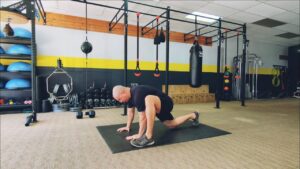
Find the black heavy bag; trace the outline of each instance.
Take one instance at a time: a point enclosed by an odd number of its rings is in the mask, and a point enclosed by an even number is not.
[[[203,52],[202,47],[197,43],[199,42],[194,42],[194,43],[190,50],[190,86],[193,87],[197,87],[201,86],[202,82],[202,56]]]

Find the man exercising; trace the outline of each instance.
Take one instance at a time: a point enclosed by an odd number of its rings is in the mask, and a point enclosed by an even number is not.
[[[199,113],[195,112],[178,117],[174,119],[171,113],[173,106],[173,102],[171,98],[159,90],[149,86],[142,85],[131,87],[131,88],[118,85],[113,88],[113,95],[114,99],[122,103],[128,103],[127,120],[127,125],[117,130],[118,132],[129,131],[135,114],[135,107],[139,113],[139,129],[138,133],[125,138],[130,141],[131,145],[140,148],[152,145],[156,142],[153,139],[153,131],[155,116],[166,126],[169,128],[174,128],[180,125],[189,120],[192,120],[192,124],[195,126],[199,126]]]

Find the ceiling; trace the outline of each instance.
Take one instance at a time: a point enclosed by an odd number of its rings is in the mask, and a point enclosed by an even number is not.
[[[152,5],[164,7],[170,6],[173,9],[179,10],[187,12],[192,12],[196,11],[204,13],[216,15],[221,17],[225,20],[237,22],[242,24],[247,22],[247,35],[250,40],[260,41],[285,46],[292,46],[300,43],[299,8],[299,0],[277,0],[273,1],[269,0],[224,0],[220,1],[206,0],[177,0],[173,1],[169,0],[136,0],[136,1]],[[84,4],[65,0],[41,0],[46,11],[66,14],[85,17],[85,8]],[[110,21],[115,14],[117,10],[96,6],[88,5],[88,17],[98,19]],[[185,33],[194,30],[194,24],[188,24],[175,21],[171,21],[171,31],[177,31]],[[131,10],[152,13],[156,15],[162,14],[163,10],[148,7],[129,3],[129,9]],[[267,18],[285,23],[282,25],[273,27],[269,27],[253,24],[255,22]],[[100,0],[87,0],[90,2],[112,6],[119,7],[124,3],[121,1],[112,0],[108,1]],[[153,17],[141,16],[140,19],[140,25],[146,24],[153,19]],[[129,24],[136,24],[136,17],[134,13],[129,13]],[[170,17],[178,18],[186,20],[185,15],[172,12]],[[287,38],[275,35],[285,34],[286,33],[290,33],[299,35],[291,39],[291,35]],[[13,0],[1,0],[1,6],[5,6],[7,3],[11,3]],[[232,27],[232,25],[225,24],[224,26]],[[210,30],[208,27],[204,32]]]

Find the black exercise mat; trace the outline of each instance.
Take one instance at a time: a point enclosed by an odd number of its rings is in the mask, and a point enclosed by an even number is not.
[[[214,137],[223,135],[230,134],[229,132],[225,131],[202,124],[197,127],[192,126],[190,122],[186,123],[175,129],[169,129],[160,122],[155,120],[154,129],[154,136],[155,144],[152,146],[148,146],[150,147],[162,145],[178,143],[183,142],[196,140],[206,138]],[[125,124],[121,124],[105,126],[98,126],[97,128],[99,132],[102,136],[113,153],[117,153],[140,149],[131,146],[130,142],[124,138],[129,135],[136,134],[139,126],[138,123],[133,123],[131,129],[130,133],[125,132],[119,133],[116,130],[121,127],[125,127]]]

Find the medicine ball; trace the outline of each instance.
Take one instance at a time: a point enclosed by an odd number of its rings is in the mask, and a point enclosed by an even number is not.
[[[90,53],[91,52],[93,48],[91,43],[87,41],[86,41],[82,43],[81,48],[82,52],[86,54]]]
[[[0,46],[0,54],[5,54],[5,53],[4,49]]]
[[[23,62],[19,61],[21,62],[16,62],[12,63],[7,67],[7,71],[10,72],[16,72],[27,71],[31,71],[31,65],[29,63]]]
[[[0,63],[0,71],[5,71],[5,67]]]
[[[14,34],[15,37],[26,38],[30,38],[30,40],[32,36],[31,32],[26,29],[22,28],[18,28],[20,27],[16,28],[13,28]]]
[[[6,53],[8,54],[15,55],[19,55],[21,54],[26,55],[30,55],[32,54],[30,48],[25,45],[16,45],[18,44],[14,45],[10,46],[10,47],[7,51]]]
[[[30,88],[31,86],[30,81],[28,80],[17,78],[16,79],[12,79],[7,82],[5,86],[6,89],[19,89]]]

